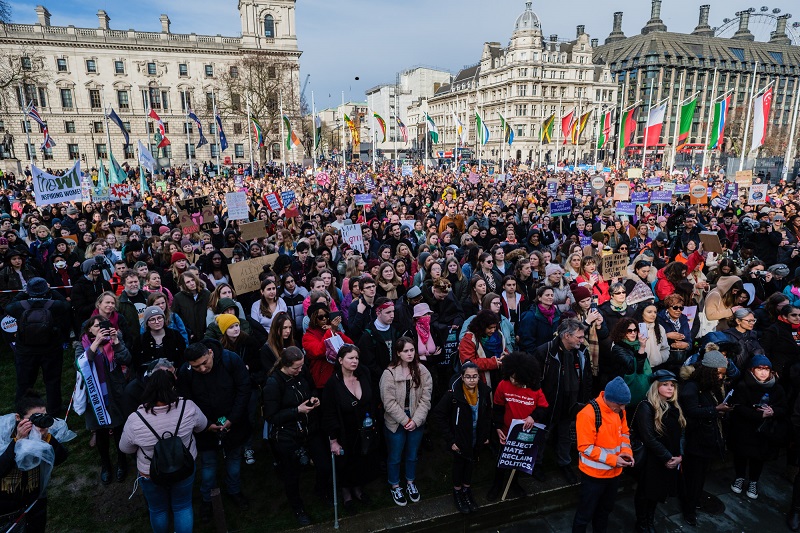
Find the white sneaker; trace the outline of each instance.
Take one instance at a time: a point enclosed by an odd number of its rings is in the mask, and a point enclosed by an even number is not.
[[[399,487],[392,487],[390,490],[393,500],[395,504],[402,507],[407,505],[407,501],[402,488],[398,486]]]
[[[750,482],[747,489],[746,494],[747,497],[754,500],[758,498],[758,493],[757,482]]]
[[[408,497],[410,501],[415,503],[419,501],[421,496],[418,490],[413,481],[407,481],[407,485],[406,490]]]
[[[731,489],[734,493],[738,494],[742,493],[745,480],[744,478],[736,478],[732,484],[731,485]]]
[[[246,464],[251,465],[255,463],[256,461],[254,455],[254,450],[250,449],[246,449],[244,453],[244,456]]]

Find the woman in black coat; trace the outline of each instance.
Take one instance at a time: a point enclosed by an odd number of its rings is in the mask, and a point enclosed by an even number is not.
[[[471,485],[473,468],[479,452],[488,443],[492,425],[492,394],[488,386],[480,380],[478,367],[474,363],[468,362],[461,366],[461,373],[441,399],[431,414],[436,422],[453,457],[452,479],[455,503],[458,510],[464,514],[479,509],[472,496]]]
[[[768,327],[761,337],[761,345],[772,363],[773,369],[778,376],[781,384],[785,386],[789,383],[789,370],[792,366],[800,361],[800,309],[790,304],[786,304],[778,312],[778,319]]]
[[[611,333],[610,337],[613,342],[611,353],[605,369],[601,360],[601,370],[611,379],[618,376],[623,377],[630,374],[639,373],[648,373],[649,363],[645,348],[646,338],[642,336],[637,323],[632,318],[624,318],[618,321]],[[641,396],[638,401],[634,398],[633,402],[641,401]]]
[[[682,460],[681,453],[681,438],[686,422],[678,402],[677,376],[668,370],[659,370],[652,375],[653,381],[644,400],[637,406],[632,423],[632,440],[641,442],[644,446],[644,460],[635,464],[638,480],[635,496],[636,531],[644,533],[654,531],[655,510],[658,503],[677,493],[678,479],[678,468]]]
[[[782,386],[778,384],[771,362],[766,356],[756,355],[750,361],[750,368],[743,372],[743,376],[734,389],[730,404],[734,406],[731,416],[727,442],[734,455],[734,463],[736,478],[731,486],[731,490],[739,495],[744,488],[747,479],[746,495],[751,499],[758,499],[758,482],[765,460],[774,458],[777,454],[778,447],[783,445],[788,428],[785,424],[788,411],[788,402]]]

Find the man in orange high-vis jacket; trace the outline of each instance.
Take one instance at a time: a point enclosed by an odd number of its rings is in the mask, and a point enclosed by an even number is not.
[[[634,463],[629,437],[629,431],[625,416],[625,407],[631,400],[631,394],[627,385],[621,377],[616,377],[606,385],[604,392],[578,413],[576,421],[577,445],[579,456],[579,468],[582,473],[580,495],[576,513],[573,522],[572,533],[583,533],[587,531],[587,525],[591,522],[593,533],[606,533],[608,526],[609,516],[615,505],[620,475],[624,467],[631,467]]]

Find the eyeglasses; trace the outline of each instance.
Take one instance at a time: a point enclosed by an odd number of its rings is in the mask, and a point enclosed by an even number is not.
[[[637,333],[638,329],[636,328],[629,329],[631,328],[627,329],[627,333]]]
[[[325,315],[318,315],[318,320],[327,320],[329,319],[329,315],[327,314],[323,314]]]
[[[740,320],[743,322],[750,323],[756,323],[757,321],[757,319],[753,318],[749,319],[744,319]]]
[[[683,311],[685,307],[683,306],[671,306],[671,309],[674,310],[678,310]]]
[[[485,261],[485,264],[492,264],[495,262],[492,260],[489,260]]]
[[[611,294],[613,295],[622,295],[626,294],[625,291],[617,291],[613,293]]]

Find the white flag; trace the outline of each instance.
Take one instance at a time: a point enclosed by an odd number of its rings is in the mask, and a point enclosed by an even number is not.
[[[139,139],[138,143],[139,157],[139,162],[145,169],[149,170],[151,174],[155,174],[156,161],[151,152],[147,149],[143,143]]]
[[[756,150],[764,144],[767,133],[768,123],[773,95],[773,89],[771,87],[761,95],[754,99],[754,111],[753,134],[750,151]]]

